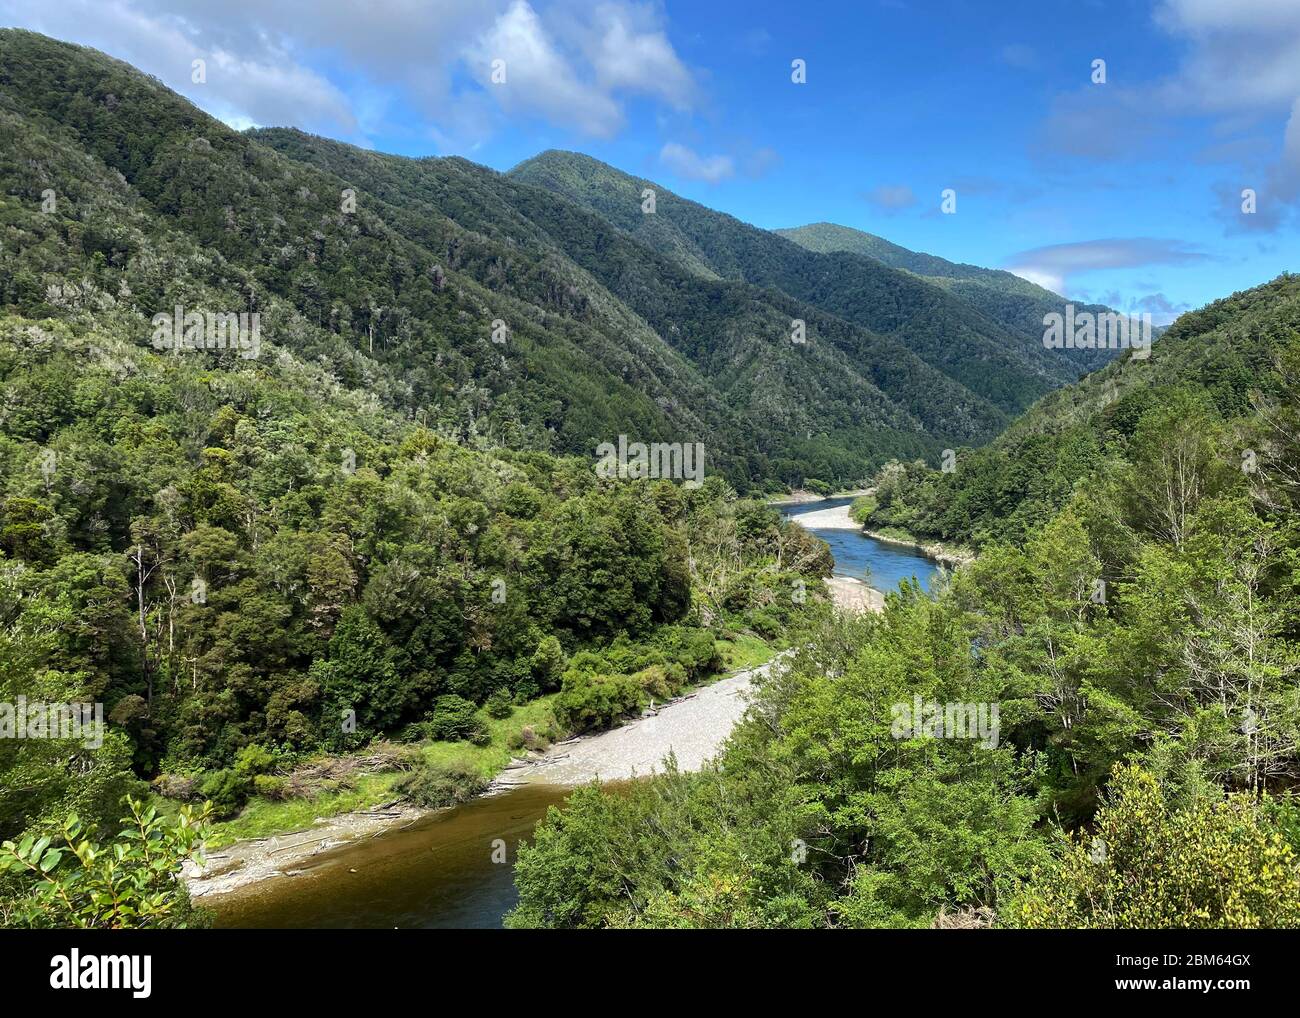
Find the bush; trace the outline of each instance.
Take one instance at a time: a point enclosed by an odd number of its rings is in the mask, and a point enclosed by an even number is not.
[[[530,668],[532,677],[542,691],[554,690],[559,684],[565,668],[565,659],[563,651],[557,638],[553,636],[547,636],[539,644],[531,660]]]
[[[426,808],[440,808],[465,802],[486,790],[489,782],[478,774],[462,766],[426,764],[404,775],[395,783],[395,788],[417,805]]]
[[[474,703],[454,694],[437,697],[432,715],[428,720],[427,731],[432,739],[444,741],[467,740],[477,745],[486,744],[489,740],[487,728]]]
[[[1136,767],[1115,767],[1108,800],[1098,812],[1092,834],[1071,840],[1054,866],[1036,872],[1007,910],[1007,924],[1028,928],[1300,928],[1300,865],[1283,832],[1270,822],[1269,811],[1251,796],[1239,794],[1180,810],[1170,809],[1154,776]]]
[[[530,679],[520,681],[516,686],[514,691],[513,702],[518,705],[523,705],[538,697],[541,693],[539,686]]]
[[[253,790],[257,795],[274,800],[281,800],[289,797],[287,780],[284,776],[259,774],[253,777]]]
[[[489,696],[485,704],[485,711],[490,717],[500,720],[508,717],[513,713],[514,707],[510,691],[504,687],[500,687]]]
[[[698,681],[708,675],[721,669],[723,662],[713,634],[709,630],[672,627],[660,638],[660,642],[670,658],[684,669],[687,679],[692,682]]]
[[[561,691],[555,701],[555,713],[558,720],[576,733],[610,726],[616,719],[634,710],[642,701],[644,692],[638,677],[623,675],[607,675],[570,671],[564,675]]]
[[[24,882],[23,895],[9,905],[4,924],[28,928],[124,929],[131,928],[173,929],[209,925],[211,915],[192,906],[185,883],[179,878],[185,861],[200,853],[210,814],[185,805],[174,819],[161,817],[153,807],[127,797],[130,815],[122,819],[122,829],[111,843],[93,843],[94,825],[86,825],[74,814],[67,817],[58,839],[25,837],[18,844],[7,840],[0,848],[0,874],[15,874]]]
[[[204,778],[200,786],[201,797],[212,802],[214,815],[227,816],[238,811],[246,801],[251,782],[229,767],[210,773]]]
[[[245,747],[236,753],[233,766],[236,773],[242,777],[249,778],[266,773],[273,769],[277,761],[275,755],[264,747],[256,743]]]

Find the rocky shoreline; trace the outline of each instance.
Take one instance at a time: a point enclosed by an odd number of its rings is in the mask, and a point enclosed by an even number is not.
[[[699,770],[718,750],[746,709],[752,680],[776,665],[784,654],[765,664],[728,676],[660,706],[627,724],[602,732],[566,740],[532,760],[516,760],[497,775],[483,796],[500,795],[522,784],[581,785],[594,780],[620,780],[649,774],[661,767],[664,757],[672,751],[681,770]],[[240,841],[208,854],[203,868],[187,863],[183,877],[194,899],[228,893],[260,881],[294,874],[317,856],[352,843],[409,827],[436,811],[410,805],[399,799],[371,808],[318,819],[313,827],[277,836]]]

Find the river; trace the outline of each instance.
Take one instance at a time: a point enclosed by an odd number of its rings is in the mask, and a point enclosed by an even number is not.
[[[573,788],[559,785],[530,784],[425,817],[408,828],[352,843],[321,854],[290,876],[274,877],[201,902],[217,911],[217,927],[272,928],[498,928],[516,900],[511,871],[520,844],[528,840],[549,807],[561,805]],[[937,574],[936,565],[908,547],[883,543],[851,529],[808,528],[829,543],[835,558],[835,574],[860,579],[881,590],[893,590],[901,580],[915,576],[926,590]],[[831,499],[779,507],[788,518],[847,505],[852,499]]]

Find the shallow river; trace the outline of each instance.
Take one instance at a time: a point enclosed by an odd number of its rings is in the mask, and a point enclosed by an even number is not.
[[[201,903],[216,910],[218,927],[291,928],[345,927],[350,928],[497,928],[516,900],[511,871],[520,842],[526,841],[551,805],[561,805],[572,789],[559,786],[527,785],[424,818],[412,827],[344,846],[317,857],[297,875],[273,878]],[[880,590],[893,590],[901,580],[915,576],[926,590],[936,574],[936,565],[908,548],[886,544],[849,530],[812,529],[832,547],[836,574],[858,577]],[[846,504],[851,499],[832,499],[781,508],[787,517]]]

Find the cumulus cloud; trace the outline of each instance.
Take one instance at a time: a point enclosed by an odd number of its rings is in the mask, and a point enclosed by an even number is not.
[[[1236,165],[1252,180],[1226,183],[1216,189],[1221,215],[1229,232],[1278,230],[1292,220],[1300,203],[1300,130],[1295,106],[1300,96],[1300,4],[1292,0],[1160,0],[1152,13],[1157,27],[1184,45],[1184,54],[1173,73],[1142,83],[1085,87],[1056,97],[1045,120],[1039,145],[1040,152],[1110,161],[1146,153],[1182,117],[1212,117],[1215,133],[1226,138],[1248,126],[1253,136],[1226,140],[1204,150],[1202,159]],[[1253,218],[1238,215],[1224,198],[1226,191],[1249,186],[1270,194],[1272,209]],[[1283,150],[1280,160],[1274,157],[1280,132]]]
[[[735,170],[734,160],[730,156],[718,155],[703,157],[684,145],[674,142],[669,142],[663,146],[659,154],[659,161],[672,172],[684,178],[714,183],[734,176]]]
[[[0,14],[6,22],[98,48],[136,65],[232,124],[289,124],[357,140],[392,117],[408,125],[411,110],[435,136],[448,138],[489,131],[494,119],[528,115],[580,134],[607,136],[622,126],[627,96],[647,95],[681,112],[696,103],[696,80],[674,50],[659,7],[626,0],[606,0],[588,9],[575,0],[557,0],[538,10],[525,0],[371,0],[362,8],[347,0],[222,0],[68,0],[46,5],[0,0]],[[192,59],[208,61],[208,81],[200,86],[189,81]],[[491,60],[506,60],[506,83],[491,82]],[[346,92],[333,82],[346,81]]]
[[[486,89],[499,94],[499,103],[509,112],[537,113],[554,123],[568,121],[584,133],[600,136],[610,136],[622,123],[622,109],[609,94],[579,80],[546,31],[536,13],[525,0],[516,0],[481,37],[465,49],[467,60],[473,74]],[[501,78],[493,80],[498,70]]]
[[[1112,238],[1044,246],[1021,252],[1006,260],[1005,265],[1011,272],[1057,293],[1065,293],[1072,276],[1095,270],[1161,265],[1183,265],[1205,260],[1209,256],[1178,241],[1156,238]]]
[[[357,121],[347,97],[320,74],[296,62],[282,44],[266,38],[244,47],[229,33],[207,33],[183,15],[163,15],[148,3],[133,5],[117,0],[92,3],[75,0],[55,5],[20,5],[3,0],[0,10],[6,21],[56,37],[97,47],[152,74],[171,87],[187,95],[229,123],[242,126],[291,123],[318,130],[330,129],[349,136],[357,131]],[[206,62],[206,83],[191,81],[194,60]]]
[[[1231,110],[1260,107],[1288,107],[1300,93],[1300,6],[1291,0],[1163,0],[1154,13],[1157,23],[1172,34],[1186,39],[1191,49],[1178,74],[1164,85],[1165,97],[1204,110]]]

